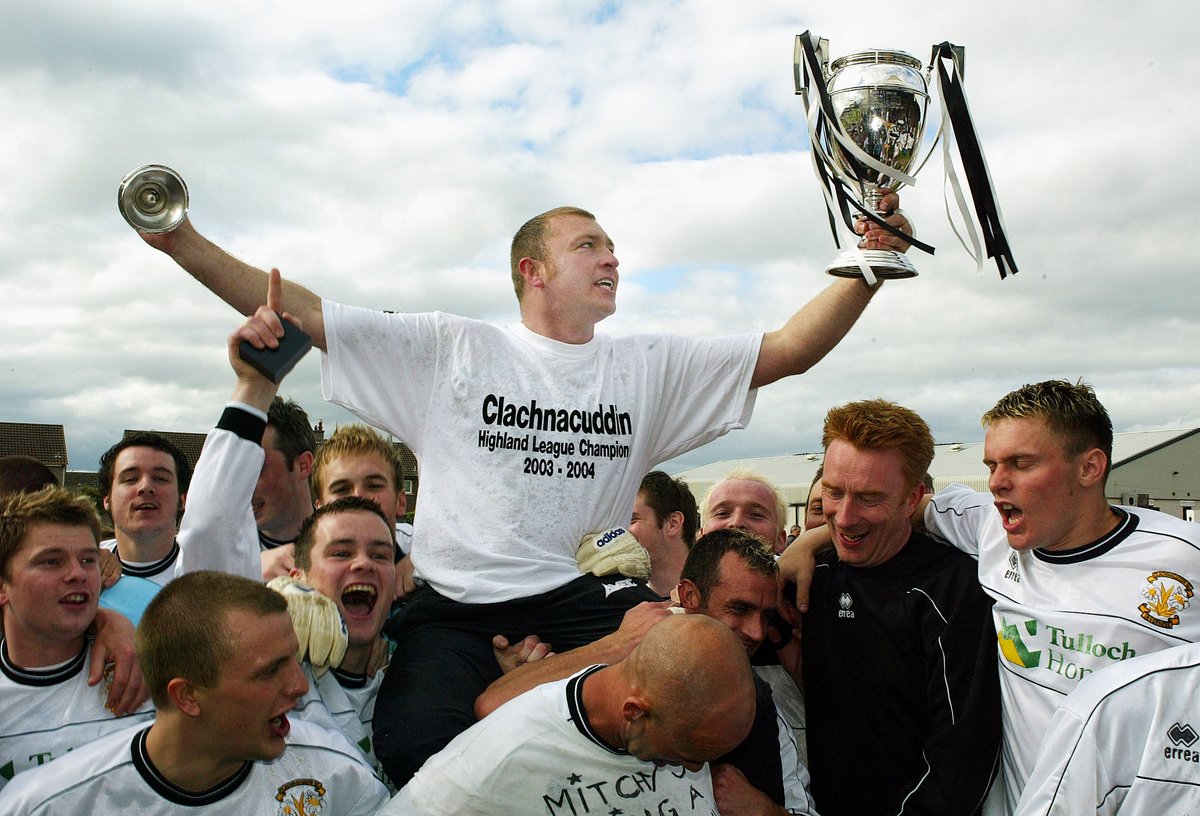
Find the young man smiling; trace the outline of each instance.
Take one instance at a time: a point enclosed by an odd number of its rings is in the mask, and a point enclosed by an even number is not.
[[[758,536],[773,553],[783,552],[786,541],[785,519],[786,506],[777,487],[767,478],[747,468],[736,467],[711,486],[701,502],[701,526],[703,531],[732,527],[744,530]]]
[[[25,770],[37,767],[90,741],[150,716],[151,708],[144,704],[127,718],[117,718],[109,708],[96,666],[86,670],[97,649],[87,634],[97,616],[100,592],[99,519],[89,502],[64,489],[53,485],[35,493],[12,495],[0,502],[0,607],[3,611],[3,636],[0,640],[0,787]]]
[[[412,526],[398,521],[407,510],[407,497],[404,491],[404,465],[399,453],[392,443],[370,426],[353,423],[338,427],[320,449],[314,462],[311,475],[312,492],[319,507],[344,497],[355,496],[375,502],[394,531],[397,553],[395,591],[396,600],[414,590],[411,556]]]
[[[412,595],[399,622],[397,657],[385,680],[376,714],[376,748],[392,779],[401,784],[434,752],[473,722],[472,700],[498,674],[491,643],[497,631],[514,643],[535,632],[561,650],[581,645],[617,628],[625,610],[652,594],[632,581],[579,574],[575,555],[580,539],[628,516],[642,476],[657,464],[747,424],[758,387],[807,370],[837,344],[866,306],[875,291],[860,281],[839,279],[774,332],[718,338],[597,336],[595,326],[615,311],[619,274],[613,243],[590,212],[567,206],[538,215],[520,228],[511,243],[510,266],[521,322],[497,326],[442,313],[393,314],[341,306],[288,282],[282,299],[322,350],[325,396],[407,442],[422,462],[422,512],[417,523],[412,556],[415,573],[427,583]],[[260,305],[265,274],[227,255],[198,234],[187,219],[172,233],[142,236],[245,315]],[[877,244],[903,248],[903,242],[873,228],[866,237]],[[283,327],[276,322],[265,344],[273,346]],[[882,206],[895,209],[899,200],[889,194]],[[898,213],[891,223],[908,226]]]
[[[186,458],[176,446],[163,436],[149,432],[139,432],[123,438],[101,456],[99,476],[103,506],[112,518],[115,538],[103,544],[120,558],[123,573],[150,579],[161,585],[175,576],[174,567],[180,551],[176,535],[192,473]]]
[[[372,767],[377,767],[371,739],[375,700],[383,673],[367,674],[369,660],[390,608],[397,573],[394,558],[394,527],[374,500],[350,495],[320,506],[306,521],[295,544],[296,565],[291,575],[334,601],[344,623],[348,644],[342,660],[327,672],[315,672],[309,662],[302,663],[310,689],[296,707],[300,716],[326,726],[332,724],[358,747]]]

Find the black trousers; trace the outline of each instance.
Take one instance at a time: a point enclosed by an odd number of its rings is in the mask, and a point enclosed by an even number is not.
[[[473,710],[475,698],[501,675],[491,647],[493,635],[503,634],[512,644],[533,633],[560,652],[588,644],[618,629],[625,612],[642,601],[662,600],[642,581],[615,575],[600,578],[585,574],[558,589],[537,596],[490,604],[465,604],[445,598],[428,586],[418,588],[401,612],[388,621],[384,631],[397,645],[378,693],[373,721],[375,755],[394,785],[401,788],[430,756],[476,722]]]

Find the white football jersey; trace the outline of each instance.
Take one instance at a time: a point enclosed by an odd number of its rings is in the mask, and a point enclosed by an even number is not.
[[[245,816],[366,816],[376,813],[388,799],[388,791],[361,759],[357,751],[340,734],[302,721],[293,721],[284,754],[270,762],[247,762],[234,776],[208,790],[196,793],[180,789],[160,774],[145,751],[145,736],[149,729],[144,724],[117,732],[76,750],[39,770],[28,772],[0,792],[0,811],[9,816],[54,816],[78,813],[114,814],[129,813],[147,816],[222,814]]]
[[[1003,775],[1007,808],[1011,810],[1030,775],[1054,711],[1085,677],[1137,656],[1200,640],[1200,611],[1192,603],[1196,583],[1200,581],[1200,526],[1155,511],[1122,507],[1114,508],[1120,519],[1116,528],[1098,541],[1068,552],[1017,551],[1010,548],[991,495],[953,484],[934,496],[924,515],[928,532],[977,557],[981,587],[993,598],[1003,709]]]
[[[1130,660],[1087,678],[1063,703],[1054,716],[1033,773],[1022,796],[1016,816],[1110,816],[1118,814],[1200,813],[1200,644],[1188,644]]]
[[[134,714],[118,719],[104,707],[109,685],[103,681],[95,686],[87,686],[90,645],[66,664],[52,669],[28,670],[16,666],[10,661],[5,643],[0,638],[0,787],[4,786],[17,774],[42,765],[98,738],[136,723],[143,723],[153,717],[153,707],[148,701]]]

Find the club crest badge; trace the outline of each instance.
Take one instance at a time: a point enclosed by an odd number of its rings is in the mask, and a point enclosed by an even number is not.
[[[1147,586],[1142,588],[1141,595],[1145,600],[1138,608],[1142,618],[1153,625],[1169,630],[1180,623],[1179,612],[1190,606],[1194,591],[1193,584],[1182,576],[1168,571],[1157,571],[1147,576]]]
[[[278,816],[316,816],[325,812],[325,798],[326,790],[319,780],[308,778],[301,778],[289,781],[278,788],[275,798],[279,803]]]

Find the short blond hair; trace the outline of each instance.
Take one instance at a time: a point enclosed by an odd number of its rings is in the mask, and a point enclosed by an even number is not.
[[[314,496],[321,500],[325,498],[321,492],[321,480],[324,468],[328,463],[340,458],[373,454],[379,456],[385,464],[390,466],[395,490],[399,493],[403,492],[404,476],[404,467],[400,454],[394,445],[373,428],[364,424],[356,423],[338,427],[325,443],[318,449],[310,476],[310,485]]]
[[[705,528],[709,519],[709,511],[711,496],[717,486],[723,482],[733,480],[744,480],[758,483],[770,490],[774,500],[777,531],[783,531],[787,515],[787,506],[781,490],[778,485],[767,477],[747,467],[738,465],[724,475],[721,479],[710,486],[704,495],[700,506],[701,522],[701,529]]]
[[[1106,478],[1112,466],[1113,433],[1111,419],[1090,385],[1080,380],[1073,384],[1061,379],[1027,384],[1003,397],[995,406],[983,415],[980,423],[987,427],[1003,419],[1041,419],[1062,444],[1066,457],[1071,458],[1093,448],[1101,449],[1107,458]]]

